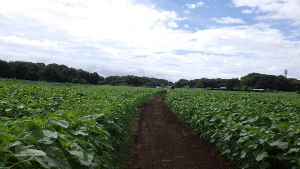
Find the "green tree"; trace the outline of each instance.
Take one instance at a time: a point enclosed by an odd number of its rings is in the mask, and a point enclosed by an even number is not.
[[[233,90],[233,88],[239,85],[240,85],[240,80],[237,78],[233,78],[228,80],[227,79],[226,85],[225,85],[228,90]]]
[[[262,75],[263,74],[255,73],[251,73],[245,76],[241,77],[241,84],[245,86],[249,86],[254,88],[255,87],[257,82],[258,82]]]
[[[39,72],[40,78],[40,80],[54,82],[62,82],[62,74],[60,68],[58,64],[53,63],[46,66],[46,67]]]
[[[276,90],[285,91],[291,91],[293,90],[290,82],[288,79],[281,75],[279,76],[278,76],[275,82],[275,88]]]
[[[13,66],[12,66],[8,63],[6,61],[0,60],[0,77],[7,78],[12,78],[14,77],[14,73],[15,71]]]

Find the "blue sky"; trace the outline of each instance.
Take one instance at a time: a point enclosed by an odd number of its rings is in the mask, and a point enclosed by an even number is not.
[[[0,1],[0,59],[7,61],[23,61],[64,64],[70,67],[96,72],[105,77],[113,75],[131,75],[163,78],[175,82],[182,78],[186,79],[209,78],[234,78],[243,76],[253,72],[276,75],[283,75],[284,70],[288,69],[288,77],[300,79],[300,71],[299,67],[300,59],[300,0],[204,0],[200,1],[194,0],[147,0],[141,1],[133,0],[20,0]]]

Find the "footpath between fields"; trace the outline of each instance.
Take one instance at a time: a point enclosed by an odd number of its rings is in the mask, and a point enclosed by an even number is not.
[[[138,121],[134,133],[132,141],[132,149],[129,154],[127,159],[129,165],[125,168],[132,169],[157,169],[161,168],[170,169],[199,169],[197,168],[206,169],[235,169],[236,167],[229,162],[229,161],[216,150],[215,146],[200,137],[171,111],[165,102],[166,93],[150,98],[139,110]]]

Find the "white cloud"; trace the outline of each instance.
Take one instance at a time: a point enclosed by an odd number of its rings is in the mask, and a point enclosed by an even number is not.
[[[211,20],[215,21],[222,24],[242,24],[246,22],[242,19],[240,18],[225,17],[220,18],[222,19],[215,18],[211,18]]]
[[[185,14],[189,14],[191,12],[187,10],[184,11]]]
[[[176,81],[181,78],[187,78],[192,79],[204,77],[213,77],[230,78],[254,72],[277,74],[288,68],[290,72],[295,72],[294,76],[299,78],[300,71],[298,67],[300,52],[300,42],[290,40],[280,31],[264,24],[249,25],[202,29],[198,29],[190,31],[186,29],[178,29],[178,22],[185,20],[173,11],[158,10],[152,5],[134,4],[130,1],[104,0],[99,1],[89,0],[82,1],[60,0],[53,1],[47,0],[42,1],[36,0],[21,1],[12,0],[0,2],[0,13],[7,21],[1,22],[0,33],[0,45],[1,57],[9,61],[14,60],[22,60],[39,62],[65,64],[71,67],[79,68],[93,72],[98,71],[102,76],[134,74],[140,76],[158,77]],[[222,23],[244,23],[244,21],[238,18],[225,17],[220,19],[214,17],[215,21]],[[189,23],[187,22],[183,27],[187,28]],[[278,73],[273,69],[277,67]],[[252,8],[258,8],[255,4]]]
[[[168,23],[168,26],[172,28],[177,28],[179,26],[174,22],[172,21]]]
[[[193,9],[197,7],[202,6],[206,3],[203,2],[198,2],[195,4],[185,4],[189,9]]]
[[[259,19],[287,19],[292,20],[294,21],[293,25],[299,25],[300,23],[300,1],[298,0],[232,0],[236,7],[242,7],[244,6],[254,8],[258,8],[257,12],[258,11],[262,13],[266,13],[266,15],[260,16],[256,18]],[[249,13],[252,11],[250,10],[244,10],[244,13]]]
[[[45,1],[32,0],[24,1],[12,0],[4,3],[0,3],[0,12],[13,17],[21,17],[23,16],[37,20],[43,24],[51,26],[65,31],[74,36],[87,38],[100,39],[104,36],[113,39],[117,37],[127,39],[126,35],[131,34],[132,31],[148,29],[153,26],[162,26],[167,25],[170,21],[179,19],[176,13],[172,11],[158,11],[150,7],[142,5],[132,5],[129,0],[125,0],[121,2],[105,0],[99,1],[88,0],[81,4],[81,1],[72,1],[68,0],[60,1],[43,0]],[[104,23],[106,24],[99,24]]]
[[[189,25],[185,24],[184,27],[185,28],[189,28]]]
[[[242,10],[242,13],[249,14],[255,13],[259,13],[260,12],[254,9],[256,8],[252,8],[251,10],[248,9]]]
[[[202,6],[206,3],[202,2],[199,2],[198,1],[197,6]]]
[[[189,9],[193,9],[197,7],[195,4],[185,4]]]
[[[52,41],[45,39],[41,41],[35,40],[30,40],[25,38],[21,38],[14,35],[10,36],[1,36],[0,34],[0,39],[8,43],[14,43],[16,44],[28,46],[38,47],[48,50],[46,49],[54,48],[58,48],[58,44]]]

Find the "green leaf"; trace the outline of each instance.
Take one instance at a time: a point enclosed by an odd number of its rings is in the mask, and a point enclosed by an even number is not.
[[[70,150],[68,151],[69,153],[82,159],[84,159],[84,155],[83,151],[81,147],[75,143],[72,143],[70,147]]]
[[[24,139],[24,140],[29,136],[31,135],[32,131],[28,132],[24,132],[22,133],[17,137],[20,139]]]
[[[52,120],[50,121],[57,125],[64,128],[68,128],[69,127],[69,123],[65,120],[55,121],[56,120]]]
[[[260,118],[257,116],[253,117],[255,118],[250,118],[249,117],[248,122],[252,123],[258,120]]]
[[[55,157],[53,156],[57,156],[64,157],[65,156],[63,151],[57,147],[55,146],[49,146],[46,151],[47,155],[51,156]]]
[[[19,145],[15,147],[15,150],[17,153],[24,150],[29,149],[36,148],[32,145],[27,146],[23,145]]]
[[[7,144],[5,143],[9,142],[10,138],[9,140],[9,135],[7,135],[7,134],[0,131],[0,139],[2,142],[2,144]]]
[[[4,110],[7,112],[8,112],[14,109],[12,109],[12,108],[8,108]]]
[[[236,142],[241,143],[249,139],[249,136],[243,136],[245,137],[240,137],[238,141]]]
[[[46,156],[44,157],[45,159],[48,163],[48,165],[54,168],[63,169],[71,169],[71,167],[67,159],[63,157],[54,157]]]
[[[256,161],[260,161],[267,157],[268,157],[268,152],[257,150],[259,151],[255,151],[253,154],[255,157]]]
[[[229,134],[224,135],[226,136],[224,139],[224,141],[229,141],[232,136],[231,134],[227,135]]]
[[[0,146],[0,152],[10,153],[11,155],[12,152]]]
[[[23,144],[19,141],[14,142],[11,146],[12,147],[17,146]]]
[[[247,148],[256,149],[258,145],[258,144],[251,140],[250,140],[246,142],[245,145]]]
[[[59,139],[59,141],[63,147],[70,147],[72,143],[65,141],[61,139]]]
[[[27,149],[23,150],[19,152],[17,153],[19,154],[15,154],[16,157],[29,156],[46,156],[46,153],[41,150],[31,149]]]
[[[97,167],[98,165],[94,163],[88,161],[84,159],[79,158],[79,161],[82,165],[89,166]]]
[[[31,132],[31,134],[34,138],[38,140],[43,138],[44,136],[43,131],[41,127],[37,127],[36,129]]]
[[[245,158],[247,153],[246,152],[245,150],[242,150],[240,158]]]
[[[275,140],[277,141],[269,142],[270,147],[271,146],[276,146],[281,149],[286,149],[288,146],[288,142],[283,142],[280,140]]]
[[[46,158],[37,156],[33,158],[38,162],[39,162],[39,164],[44,168],[49,169],[52,167],[47,164],[49,162],[46,160],[44,159]]]
[[[45,137],[37,141],[40,143],[49,145],[53,143],[54,141],[50,139],[52,138],[47,137]]]
[[[58,136],[62,139],[69,142],[73,142],[74,140],[75,139],[71,136],[73,135],[67,134],[68,135],[58,133]]]
[[[22,103],[22,105],[18,106],[18,109],[23,109],[25,107]]]
[[[49,130],[43,130],[43,132],[44,136],[52,138],[57,138],[58,136],[57,132],[55,130],[54,132]]]
[[[288,152],[289,153],[294,153],[292,152],[298,153],[300,149],[298,148],[290,148]]]
[[[79,135],[86,136],[89,134],[87,133],[86,132],[86,128],[84,127],[80,127],[79,130],[76,131],[72,129],[72,130],[69,131],[75,135]]]
[[[265,169],[270,167],[270,163],[266,161],[263,162],[263,163],[259,165],[260,169]]]
[[[85,148],[84,155],[84,159],[90,162],[94,159],[95,154],[93,150],[89,148],[87,148],[86,150]]]
[[[296,142],[296,145],[300,146],[300,140],[299,138]]]
[[[265,142],[269,140],[270,139],[266,136],[264,135],[259,138],[259,142],[260,144],[264,144]]]

